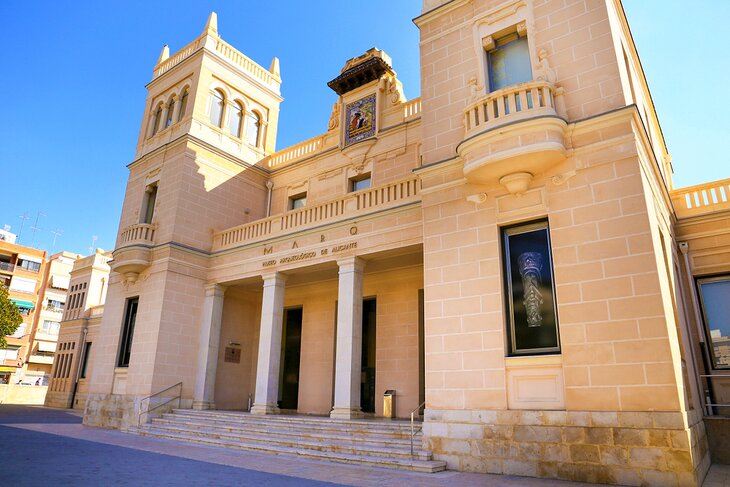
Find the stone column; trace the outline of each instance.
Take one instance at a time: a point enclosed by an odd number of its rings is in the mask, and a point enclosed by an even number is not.
[[[214,390],[218,357],[225,287],[217,284],[205,286],[205,296],[203,304],[202,321],[200,332],[198,360],[194,393],[193,409],[215,409],[214,398]]]
[[[281,347],[284,299],[286,276],[280,273],[272,273],[263,276],[264,280],[259,343],[256,385],[254,404],[251,410],[251,414],[279,414],[278,401],[279,375],[281,363]]]
[[[362,297],[364,261],[356,256],[338,261],[339,269],[339,277],[337,323],[337,335],[335,369],[335,403],[330,415],[332,418],[347,419],[362,417],[360,402],[362,348]]]

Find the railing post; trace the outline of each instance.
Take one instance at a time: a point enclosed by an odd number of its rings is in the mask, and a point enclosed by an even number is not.
[[[414,446],[413,444],[415,432],[414,434],[414,412],[412,411],[410,415],[410,425],[411,429],[410,442],[410,451],[411,459],[414,455]]]

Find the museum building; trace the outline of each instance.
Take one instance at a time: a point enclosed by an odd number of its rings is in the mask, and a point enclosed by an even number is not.
[[[131,164],[103,315],[92,346],[90,378],[85,385],[85,425],[129,429],[152,418],[149,405],[176,389],[181,409],[247,411],[246,416],[329,416],[338,424],[391,415],[382,401],[387,390],[394,396],[393,416],[424,415],[419,446],[451,469],[636,485],[699,486],[711,462],[705,416],[727,412],[728,385],[720,376],[730,360],[727,323],[721,308],[730,291],[729,180],[676,191],[672,185],[672,166],[620,0],[424,0],[423,13],[413,21],[420,30],[421,98],[406,100],[391,59],[376,47],[348,61],[327,85],[338,95],[324,133],[291,147],[275,151],[281,82],[278,58],[264,69],[220,38],[214,13],[199,37],[172,55],[165,45],[150,81],[135,158]]]

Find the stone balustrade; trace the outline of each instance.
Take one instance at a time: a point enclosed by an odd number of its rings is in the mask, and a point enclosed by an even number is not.
[[[280,81],[279,77],[259,65],[220,38],[216,42],[215,49],[218,54],[223,57],[242,70],[272,89],[277,92]],[[202,36],[184,47],[168,59],[156,65],[153,71],[153,79],[157,78],[179,64],[205,45],[205,37]]]
[[[144,244],[148,245],[154,243],[154,240],[156,225],[140,223],[138,224],[130,225],[121,231],[119,242],[119,247],[140,244]]]
[[[270,155],[266,163],[268,167],[272,169],[297,161],[321,151],[326,146],[325,134],[323,134],[304,141]]]
[[[277,93],[280,81],[279,77],[262,67],[233,47],[221,39],[218,39],[216,45],[216,51],[222,56],[256,79],[261,81],[267,86],[274,89]]]
[[[671,199],[678,218],[684,218],[706,214],[724,210],[730,210],[730,179],[726,179],[678,189],[671,191]]]
[[[204,38],[200,37],[186,46],[169,58],[156,66],[153,71],[153,79],[157,78],[183,61],[204,45]]]
[[[403,104],[403,112],[404,120],[407,121],[420,117],[421,113],[421,99],[420,97],[408,101]]]
[[[326,222],[333,222],[402,205],[420,200],[419,182],[418,178],[413,177],[384,185],[348,194],[342,197],[309,207],[302,208],[218,232],[214,235],[213,246],[213,251],[219,251],[293,232],[300,228]]]
[[[513,85],[497,91],[489,93],[467,107],[464,112],[464,120],[466,132],[465,139],[477,133],[483,132],[495,127],[519,120],[544,115],[558,116],[563,110],[559,107],[562,103],[562,89],[555,87],[552,83],[539,80]]]

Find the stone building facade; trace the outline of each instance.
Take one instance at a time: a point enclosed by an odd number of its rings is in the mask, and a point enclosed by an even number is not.
[[[180,382],[184,408],[246,410],[256,414],[276,414],[283,410],[342,418],[383,415],[380,398],[386,390],[396,390],[395,416],[404,418],[424,404],[424,445],[452,469],[637,485],[700,485],[710,463],[703,413],[722,412],[722,383],[703,376],[722,373],[723,361],[703,362],[709,338],[727,336],[723,324],[710,333],[711,298],[696,286],[697,278],[713,274],[722,287],[728,279],[728,180],[683,190],[672,189],[671,163],[622,7],[618,0],[424,0],[423,14],[414,20],[421,33],[422,97],[406,101],[389,56],[375,48],[348,61],[328,85],[338,94],[325,133],[289,148],[274,152],[281,95],[278,59],[266,70],[221,39],[213,13],[200,37],[173,55],[164,47],[150,83],[135,159],[131,165],[103,318],[95,341],[84,423],[121,429],[137,423],[141,399]],[[720,345],[712,357],[725,356]]]
[[[67,285],[65,300],[66,305],[60,321],[60,331],[58,335],[58,344],[45,399],[45,406],[84,409],[93,365],[91,354],[99,332],[109,281],[110,269],[108,263],[112,254],[96,248],[95,253],[85,257],[81,257],[74,262]]]

